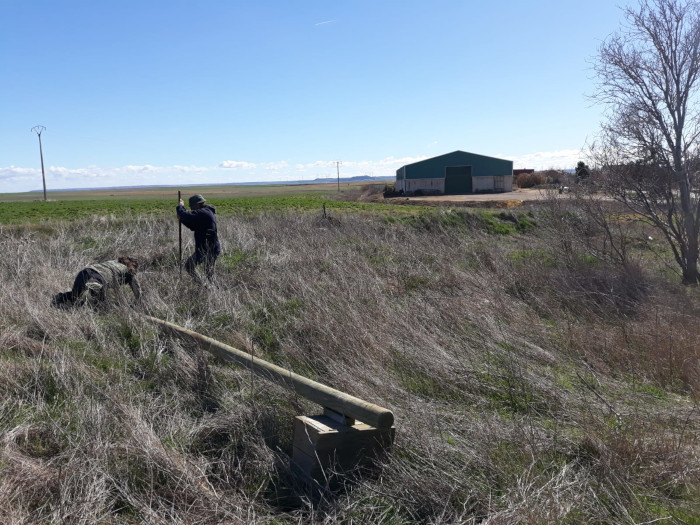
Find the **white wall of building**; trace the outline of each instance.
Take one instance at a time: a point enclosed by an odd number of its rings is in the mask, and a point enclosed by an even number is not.
[[[406,192],[406,193],[418,191],[417,190],[440,193],[444,193],[445,185],[445,178],[425,178],[423,179],[406,179],[397,181],[397,190]]]
[[[512,175],[504,175],[500,176],[484,176],[472,177],[472,192],[484,192],[488,191],[499,192],[508,192],[512,191],[512,187],[513,179]]]
[[[505,175],[501,176],[480,176],[472,177],[472,193],[482,192],[492,191],[501,192],[508,192],[512,191],[513,179],[513,175]],[[425,178],[423,179],[401,179],[396,181],[396,190],[411,193],[419,190],[430,192],[444,193],[445,189],[445,178]]]
[[[477,192],[493,191],[494,185],[494,177],[490,176],[480,176],[478,177],[472,177],[472,192],[476,193]]]

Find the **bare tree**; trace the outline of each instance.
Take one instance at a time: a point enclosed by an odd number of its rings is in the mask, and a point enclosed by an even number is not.
[[[601,138],[593,148],[594,159],[600,170],[603,186],[611,195],[660,229],[671,248],[676,261],[681,270],[683,283],[697,286],[700,282],[698,267],[698,246],[700,230],[700,201],[698,189],[698,138],[700,134],[700,115],[698,104],[698,77],[700,73],[700,7],[697,2],[684,0],[642,0],[638,9],[624,9],[626,24],[601,45],[594,67],[599,83],[594,97],[608,106],[608,115],[602,127]]]

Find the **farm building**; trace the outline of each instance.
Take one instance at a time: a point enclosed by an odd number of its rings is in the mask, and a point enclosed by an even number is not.
[[[428,194],[457,194],[487,192],[506,192],[512,190],[513,174],[513,162],[507,160],[475,154],[459,150],[404,166],[396,171],[396,190],[408,194],[412,194],[418,191]]]

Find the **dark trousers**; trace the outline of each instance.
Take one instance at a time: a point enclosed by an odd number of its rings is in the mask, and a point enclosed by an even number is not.
[[[104,278],[98,273],[91,269],[83,269],[76,277],[71,292],[71,302],[77,301],[84,294],[86,290],[89,290],[86,299],[89,301],[96,301],[100,302],[104,300],[106,295],[105,284]],[[97,290],[93,289],[88,286],[89,282],[94,282],[100,285]]]
[[[196,268],[200,264],[204,263],[204,269],[206,277],[211,282],[213,278],[215,264],[220,252],[196,250],[186,261],[184,266],[188,274],[197,282],[201,284],[203,282]]]

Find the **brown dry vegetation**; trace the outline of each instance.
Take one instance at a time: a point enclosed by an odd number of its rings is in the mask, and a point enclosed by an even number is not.
[[[220,217],[224,254],[218,262],[218,288],[202,292],[177,272],[177,226],[171,217],[94,219],[52,225],[3,227],[0,233],[0,329],[0,522],[5,523],[540,523],[635,523],[661,519],[668,523],[697,522],[700,473],[698,457],[700,301],[697,289],[682,288],[662,273],[657,251],[640,240],[635,264],[619,265],[589,251],[595,228],[582,228],[574,211],[546,207],[530,214],[503,212],[497,219],[465,210],[439,210],[396,221],[369,214],[334,214],[332,221],[313,214],[283,213]],[[297,489],[288,467],[293,416],[319,410],[279,387],[218,362],[144,322],[125,296],[104,310],[58,311],[49,306],[50,295],[69,287],[76,272],[90,262],[124,253],[149,261],[141,275],[146,298],[142,310],[260,355],[307,376],[395,411],[396,443],[379,476],[370,476],[314,506],[290,497]]]
[[[516,186],[520,188],[529,188],[541,185],[547,183],[547,177],[541,172],[535,172],[533,173],[522,173],[518,175],[515,181]]]

